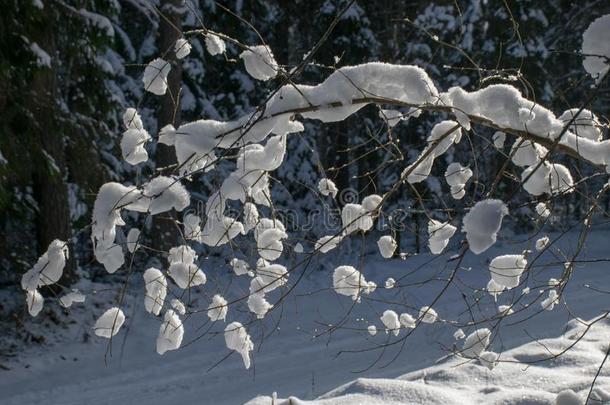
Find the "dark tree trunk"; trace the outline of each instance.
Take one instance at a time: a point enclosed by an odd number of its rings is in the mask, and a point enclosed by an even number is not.
[[[163,15],[160,19],[158,42],[158,48],[161,53],[168,51],[166,58],[171,64],[171,69],[167,79],[168,88],[166,93],[161,100],[161,104],[158,114],[158,125],[159,129],[169,124],[177,127],[181,122],[180,105],[180,90],[182,78],[182,62],[176,58],[174,52],[175,41],[181,37],[183,0],[163,0],[161,8]],[[153,241],[156,248],[167,250],[175,244],[179,235],[172,220],[168,219],[168,214],[154,217],[153,224]],[[172,168],[176,161],[174,148],[161,144],[157,144],[155,159],[157,168],[161,169],[161,173],[170,173]]]
[[[53,62],[51,67],[38,69],[34,74],[30,87],[32,95],[30,99],[30,109],[34,116],[29,131],[31,131],[30,138],[35,143],[34,148],[38,153],[35,158],[33,174],[33,188],[34,196],[38,204],[38,211],[36,219],[36,229],[39,254],[43,253],[53,239],[69,240],[71,232],[67,185],[65,181],[66,167],[65,139],[57,115],[60,110],[57,105],[58,89],[56,66]],[[52,24],[43,21],[37,34],[33,39],[53,58],[56,52],[56,44]],[[64,273],[64,279],[74,279],[74,263],[70,262]]]

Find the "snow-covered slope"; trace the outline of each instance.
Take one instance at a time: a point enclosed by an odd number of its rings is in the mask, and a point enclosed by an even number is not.
[[[477,363],[455,359],[393,379],[382,379],[360,378],[342,386],[312,401],[302,401],[295,397],[279,400],[268,396],[255,398],[247,405],[344,405],[351,404],[374,405],[391,405],[420,404],[425,405],[526,404],[573,405],[584,404],[593,380],[610,344],[610,320],[600,318],[586,322],[594,325],[586,332],[585,322],[581,320],[570,321],[566,326],[566,331],[561,336],[529,343],[504,352],[497,367],[491,371]],[[589,403],[607,403],[610,399],[610,374],[607,370],[598,377]],[[572,398],[574,402],[556,402],[558,393],[571,389],[575,394],[562,393],[564,397]],[[544,360],[564,352],[554,360]],[[522,363],[532,363],[528,367]]]
[[[293,395],[303,399],[312,399],[359,377],[365,377],[327,394],[348,403],[357,403],[355,395],[365,395],[370,404],[385,403],[392,397],[396,403],[405,403],[406,396],[423,398],[425,403],[468,403],[545,404],[559,390],[570,388],[582,392],[594,366],[601,361],[601,343],[590,342],[556,362],[529,367],[504,362],[491,372],[475,363],[454,368],[445,363],[427,369],[428,378],[416,371],[432,366],[451,349],[455,327],[442,320],[455,318],[465,310],[462,291],[470,292],[465,286],[484,289],[489,279],[488,260],[508,250],[519,251],[535,242],[525,237],[505,237],[492,248],[480,256],[467,254],[458,280],[435,306],[441,321],[419,326],[403,347],[393,346],[380,355],[380,350],[337,354],[343,350],[373,349],[395,338],[382,332],[380,317],[385,309],[406,310],[399,302],[417,308],[428,305],[445,283],[440,279],[418,287],[418,281],[446,276],[456,263],[446,261],[459,247],[456,243],[447,247],[448,254],[441,257],[424,254],[406,260],[383,260],[376,254],[367,256],[363,271],[367,279],[381,285],[391,276],[401,285],[410,284],[409,288],[378,289],[354,308],[352,300],[329,289],[332,282],[332,269],[339,264],[359,265],[349,261],[349,255],[332,254],[324,256],[325,266],[312,265],[314,273],[304,278],[292,296],[268,315],[263,323],[251,325],[250,332],[255,345],[251,370],[244,370],[241,358],[235,353],[217,365],[228,353],[223,337],[212,333],[223,331],[225,323],[219,321],[204,338],[197,339],[210,325],[198,330],[207,318],[206,313],[190,318],[185,327],[183,348],[159,356],[154,348],[161,320],[143,311],[143,286],[125,309],[125,326],[113,339],[112,356],[104,361],[108,341],[97,338],[83,343],[83,331],[89,331],[105,307],[87,317],[78,317],[78,305],[72,309],[78,323],[60,344],[31,348],[14,362],[5,363],[11,370],[0,370],[0,404],[63,404],[164,404],[177,402],[185,404],[241,404],[259,395],[271,395],[274,391],[283,398]],[[607,245],[610,231],[594,231],[580,258],[592,261],[578,263],[563,296],[571,313],[562,304],[531,319],[519,314],[494,333],[491,349],[502,354],[501,359],[540,355],[545,349],[535,345],[507,352],[536,338],[562,338],[551,341],[552,347],[569,341],[564,325],[574,316],[590,320],[609,307],[608,295],[583,287],[588,284],[602,290],[610,290],[610,275],[606,261],[594,261],[608,258]],[[532,286],[557,276],[563,266],[557,265],[536,266],[532,275]],[[521,395],[537,395],[545,401],[512,401],[517,397],[508,388],[522,386]],[[569,253],[578,234],[565,234],[556,246]],[[495,311],[496,305],[487,293],[482,293],[481,310]],[[335,325],[344,319],[348,322],[332,333],[313,338],[330,324]],[[375,337],[367,333],[367,325],[376,325],[380,331]],[[244,320],[246,315],[230,311],[230,320]],[[394,378],[415,371],[397,380],[369,380],[373,378]],[[211,285],[206,285],[202,293],[214,295]],[[610,335],[606,323],[600,324],[606,334],[606,344]],[[610,390],[605,376],[598,385]],[[550,263],[557,260],[549,255],[543,262]],[[511,297],[500,296],[499,304]],[[501,402],[504,394],[513,399]],[[485,402],[476,401],[487,393]],[[426,395],[439,394],[428,401]],[[230,288],[248,288],[234,284]],[[208,305],[205,300],[194,305]],[[539,292],[532,288],[531,297]]]

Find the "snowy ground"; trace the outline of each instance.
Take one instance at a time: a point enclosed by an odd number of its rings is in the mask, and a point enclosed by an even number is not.
[[[608,323],[600,323],[591,338],[561,360],[531,367],[504,362],[491,372],[477,364],[466,364],[456,368],[452,362],[435,363],[453,343],[454,327],[444,322],[421,326],[410,336],[402,351],[398,345],[383,352],[371,351],[337,354],[341,350],[369,349],[393,339],[382,332],[371,338],[364,330],[373,323],[380,329],[379,315],[387,308],[402,312],[428,304],[444,285],[444,281],[433,281],[424,287],[409,286],[406,296],[398,289],[376,291],[371,297],[380,301],[364,300],[350,312],[351,300],[326,289],[330,284],[330,272],[325,269],[302,282],[294,295],[268,317],[263,324],[250,328],[256,346],[252,370],[244,370],[239,355],[232,355],[213,369],[207,371],[228,354],[221,336],[210,335],[195,341],[180,350],[160,356],[154,350],[159,321],[144,314],[141,296],[134,298],[135,307],[127,311],[129,330],[121,331],[113,343],[112,356],[105,365],[106,340],[82,341],[83,329],[92,327],[93,317],[70,331],[72,338],[52,347],[33,347],[9,365],[10,371],[0,370],[0,404],[165,404],[179,401],[186,404],[240,404],[258,395],[296,396],[302,399],[316,398],[338,386],[348,384],[327,394],[320,404],[453,403],[550,404],[558,391],[568,388],[583,391],[603,356],[602,351],[610,334]],[[572,317],[563,305],[531,319],[517,314],[515,320],[523,320],[512,327],[508,322],[494,335],[493,351],[503,352],[502,359],[535,358],[547,350],[536,344],[509,351],[535,338],[562,337],[548,342],[552,350],[566,345],[573,331],[566,333],[566,324]],[[487,261],[499,253],[518,252],[534,242],[515,237],[480,256],[468,254],[456,282],[435,307],[442,319],[453,319],[466,308],[461,294],[467,284],[482,289],[489,279]],[[585,288],[584,283],[610,291],[610,274],[606,261],[579,264],[564,297],[573,315],[588,320],[610,308],[608,295]],[[402,278],[400,284],[416,283],[437,275],[446,276],[456,263],[447,262],[448,254],[431,262],[430,254],[406,260],[384,261],[376,254],[367,257],[364,275],[381,286],[387,277]],[[580,259],[604,259],[610,257],[606,247],[610,231],[595,231]],[[562,267],[558,264],[537,267],[529,274],[528,284],[535,287],[560,274]],[[341,329],[314,339],[313,335],[325,328],[321,324],[336,324],[349,312],[345,327],[359,330]],[[184,343],[188,344],[199,334],[195,329],[204,322],[202,314],[187,324]],[[566,254],[577,235],[568,233],[558,244]],[[493,299],[486,294],[480,304],[483,313],[494,310]],[[249,319],[247,314],[229,313],[228,321]],[[608,371],[597,384],[609,391]],[[408,307],[380,302],[407,303]],[[500,296],[499,303],[507,301],[510,296]],[[532,287],[532,301],[538,290]],[[543,263],[554,262],[550,255]],[[358,264],[344,261],[335,264]],[[596,340],[605,335],[606,342]],[[221,324],[211,331],[221,330]],[[330,262],[337,255],[329,255]]]
[[[304,403],[313,405],[382,404],[386,405],[413,404],[441,405],[488,404],[545,404],[574,405],[583,404],[591,388],[591,384],[608,348],[610,332],[610,320],[604,318],[592,326],[585,335],[586,326],[576,320],[569,323],[566,332],[560,337],[532,342],[504,352],[498,366],[491,371],[480,365],[456,359],[393,379],[381,379],[361,378],[337,388],[313,401],[300,401],[296,398],[274,401],[274,405],[296,405]],[[610,403],[610,372],[597,378],[589,403]],[[248,401],[248,405],[272,405],[271,397],[261,397]],[[551,353],[560,353],[569,348],[567,352],[553,361],[535,362],[548,359]],[[534,362],[527,369],[522,362]],[[556,399],[559,392],[565,402]]]

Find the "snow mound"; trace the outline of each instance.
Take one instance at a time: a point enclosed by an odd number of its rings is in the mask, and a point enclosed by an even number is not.
[[[594,376],[605,354],[604,345],[610,332],[610,319],[597,319],[585,336],[575,343],[585,330],[583,320],[574,320],[568,323],[565,334],[559,337],[529,343],[502,353],[499,357],[497,353],[482,350],[488,343],[488,329],[475,330],[471,335],[477,351],[481,350],[479,360],[464,363],[464,358],[456,358],[428,368],[409,373],[395,379],[360,378],[337,388],[312,401],[305,401],[294,397],[273,400],[275,405],[346,405],[351,404],[382,405],[473,405],[477,404],[496,405],[516,404],[561,405],[584,404]],[[590,403],[607,400],[607,389],[610,379],[606,373],[602,373],[595,384]],[[518,361],[550,358],[549,350],[556,353],[574,343],[573,347],[555,361],[536,362],[526,367]],[[273,403],[270,396],[260,396],[249,401],[247,405],[267,405]]]

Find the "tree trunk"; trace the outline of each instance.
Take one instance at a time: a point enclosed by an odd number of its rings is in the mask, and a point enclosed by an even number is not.
[[[33,175],[33,188],[34,196],[38,204],[38,212],[36,220],[36,229],[39,254],[43,254],[52,240],[59,239],[66,241],[70,238],[71,230],[67,186],[65,180],[66,169],[65,146],[63,132],[59,124],[57,116],[59,109],[56,102],[58,95],[56,64],[52,62],[52,67],[36,69],[30,87],[32,95],[30,99],[30,108],[35,118],[29,128],[30,138],[35,143],[36,157],[36,162],[32,162],[34,166]],[[50,55],[52,60],[56,53],[56,44],[53,29],[53,24],[43,21],[37,34],[31,38]],[[64,273],[64,279],[74,279],[74,263],[70,261]]]
[[[158,129],[170,124],[176,127],[181,123],[180,104],[180,90],[182,78],[182,63],[175,56],[174,49],[175,41],[181,37],[182,17],[183,11],[182,0],[164,0],[161,4],[161,11],[163,15],[160,19],[158,42],[158,48],[161,53],[167,52],[167,59],[171,64],[171,69],[167,79],[168,88],[166,94],[162,97],[158,117]],[[157,249],[167,250],[175,244],[179,235],[173,222],[165,215],[153,217],[153,243]],[[157,168],[163,173],[169,173],[176,161],[174,148],[158,143],[155,156]]]

